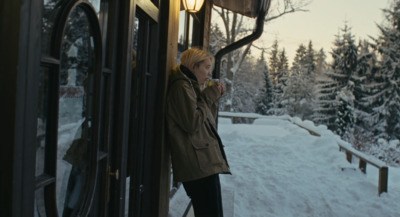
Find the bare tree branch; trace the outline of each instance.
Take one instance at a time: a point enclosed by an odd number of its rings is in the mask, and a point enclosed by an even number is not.
[[[250,47],[251,47],[253,43],[252,42],[248,44],[242,53],[238,62],[238,68],[241,66],[244,60],[247,55],[248,51],[249,53]]]
[[[225,31],[227,43],[228,42],[231,40],[231,35],[229,31],[229,24],[230,26],[229,21],[230,23],[228,11],[225,11],[227,10],[221,8],[220,12],[219,10],[217,10],[214,6],[213,8],[221,17],[224,24]]]
[[[258,46],[254,44],[252,44],[252,48],[253,47],[259,50],[264,51],[267,49],[269,48],[267,48]]]
[[[240,30],[241,32],[243,21],[243,16],[240,16],[240,20],[237,26],[238,31],[239,29],[238,33],[239,35]]]
[[[270,16],[266,17],[265,22],[269,22],[285,15],[290,13],[299,12],[308,12],[309,10],[300,9],[296,9],[292,8],[292,9],[285,11],[280,14],[278,14],[274,16],[268,17]]]
[[[231,43],[235,41],[237,35],[236,30],[240,30],[236,28],[237,18],[238,14],[237,16],[237,13],[233,13],[233,18],[231,28],[231,39],[233,40],[228,42]]]
[[[281,1],[274,1],[277,3],[271,8],[270,8],[269,12],[265,20],[265,22],[269,22],[283,16],[287,14],[298,12],[306,12],[310,11],[304,8],[309,5],[311,2],[311,0],[284,0],[283,2]]]

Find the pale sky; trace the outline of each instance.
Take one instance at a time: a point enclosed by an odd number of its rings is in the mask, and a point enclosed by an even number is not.
[[[330,56],[331,47],[339,30],[343,28],[346,20],[357,43],[359,39],[369,39],[369,35],[375,37],[379,34],[376,24],[381,24],[383,20],[383,14],[381,9],[385,8],[389,8],[391,0],[314,0],[307,6],[308,12],[298,12],[286,15],[264,26],[264,32],[260,39],[255,43],[259,45],[263,43],[263,47],[270,47],[276,38],[280,49],[285,48],[290,64],[293,60],[296,50],[302,42],[306,47],[311,39],[312,40],[314,49],[318,50],[322,47],[330,61]]]

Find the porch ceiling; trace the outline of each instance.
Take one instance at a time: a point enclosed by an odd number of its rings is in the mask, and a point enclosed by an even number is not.
[[[257,17],[259,12],[260,11],[259,6],[263,0],[216,0],[212,0],[213,4],[220,7],[227,9],[231,11],[236,12],[249,17]],[[267,3],[271,0],[264,0]],[[265,4],[266,7],[268,4]]]

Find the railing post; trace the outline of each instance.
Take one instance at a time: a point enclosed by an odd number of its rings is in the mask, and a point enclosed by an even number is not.
[[[352,163],[352,153],[350,151],[346,150],[346,158],[349,163]]]
[[[382,192],[387,192],[388,182],[388,167],[381,167],[379,170],[379,177],[378,192],[379,196]]]
[[[364,160],[360,158],[359,161],[359,169],[364,173],[366,173],[366,168],[367,164],[366,166],[366,161],[364,161]]]
[[[238,122],[238,118],[236,117],[232,117],[232,123],[235,124]]]

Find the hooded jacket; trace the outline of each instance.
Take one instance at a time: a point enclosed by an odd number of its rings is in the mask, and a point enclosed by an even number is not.
[[[218,100],[221,96],[217,86],[206,87],[202,92],[196,78],[192,72],[181,64],[172,69],[169,79],[167,99],[166,101],[167,107],[167,111],[166,118],[168,130],[168,137],[171,153],[174,181],[181,182],[190,181],[206,177],[214,174],[223,173],[230,173],[226,157],[221,140],[217,132],[215,120],[217,112],[217,104]]]

